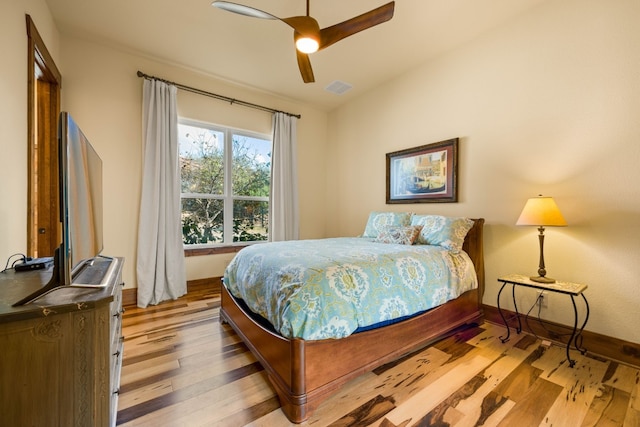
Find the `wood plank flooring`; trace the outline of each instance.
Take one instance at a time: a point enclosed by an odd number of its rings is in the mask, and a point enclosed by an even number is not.
[[[533,336],[525,334],[513,336],[509,343],[502,344],[498,337],[506,332],[503,327],[487,323],[460,331],[453,336],[353,380],[322,404],[304,426],[457,426],[571,426],[640,426],[640,369],[573,350],[571,356],[578,361],[574,368],[568,368],[564,347],[544,344]],[[280,411],[278,400],[260,365],[229,326],[219,324],[219,293],[200,289],[178,300],[145,309],[129,307],[123,316],[124,354],[117,424],[123,426],[292,426]]]

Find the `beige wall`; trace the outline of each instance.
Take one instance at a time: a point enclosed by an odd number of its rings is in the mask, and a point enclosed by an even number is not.
[[[397,78],[330,114],[330,158],[338,160],[335,173],[327,177],[336,197],[331,199],[330,212],[340,212],[329,223],[328,235],[354,235],[362,232],[369,210],[399,210],[486,218],[486,282],[485,303],[495,306],[498,289],[497,276],[515,272],[534,274],[538,263],[538,241],[536,228],[514,226],[527,198],[539,193],[554,196],[569,224],[567,228],[547,228],[545,244],[546,264],[549,276],[588,284],[587,296],[592,306],[587,330],[640,343],[640,330],[635,326],[640,316],[640,71],[640,2],[635,0],[547,1],[518,19],[462,47]],[[452,138],[460,137],[459,202],[454,204],[385,205],[385,153]],[[573,323],[570,298],[552,295],[542,316],[567,324]],[[522,292],[518,308],[528,310],[533,300],[533,293]]]

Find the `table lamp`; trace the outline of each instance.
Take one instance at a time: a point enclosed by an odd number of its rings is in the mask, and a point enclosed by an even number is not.
[[[521,225],[538,226],[539,235],[540,255],[539,261],[538,276],[530,277],[530,280],[541,283],[555,283],[555,279],[546,277],[546,272],[544,260],[544,226],[568,226],[558,207],[552,197],[538,195],[540,196],[528,199],[515,225]]]

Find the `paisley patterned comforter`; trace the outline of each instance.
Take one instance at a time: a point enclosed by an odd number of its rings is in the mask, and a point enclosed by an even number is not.
[[[310,340],[345,337],[360,328],[427,310],[448,301],[477,286],[477,278],[470,258],[463,252],[452,252],[439,246],[386,244],[374,242],[371,238],[344,238],[304,240],[252,245],[241,250],[230,263],[224,274],[224,284],[233,296],[243,299],[251,310],[268,320],[281,335],[288,338],[298,337]]]

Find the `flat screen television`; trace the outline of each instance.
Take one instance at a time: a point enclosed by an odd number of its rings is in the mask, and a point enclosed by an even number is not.
[[[58,137],[59,194],[60,199],[61,243],[55,253],[51,280],[42,288],[14,304],[14,306],[28,303],[60,286],[87,287],[106,287],[118,261],[113,258],[102,256],[103,244],[102,160],[79,127],[68,112],[61,112],[59,120]]]

